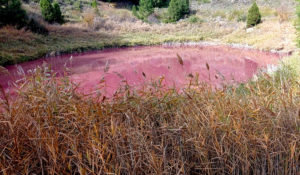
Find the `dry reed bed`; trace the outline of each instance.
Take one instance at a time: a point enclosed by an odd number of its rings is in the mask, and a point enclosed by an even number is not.
[[[261,76],[256,82],[252,82],[236,87],[226,87],[216,90],[206,85],[197,85],[196,89],[189,88],[180,94],[173,90],[167,90],[155,85],[137,93],[132,93],[126,88],[112,100],[90,98],[76,94],[76,86],[69,82],[66,76],[64,81],[59,82],[54,78],[45,76],[42,70],[26,79],[27,88],[21,89],[18,100],[12,101],[2,93],[2,99],[0,107],[4,110],[0,115],[0,166],[1,174],[279,174],[296,174],[300,172],[300,118],[299,114],[300,100],[300,86],[294,79],[280,76],[272,77],[268,75]]]

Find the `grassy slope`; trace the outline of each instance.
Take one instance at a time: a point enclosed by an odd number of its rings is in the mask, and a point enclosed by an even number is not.
[[[275,8],[267,7],[261,7],[264,22],[257,27],[251,32],[247,32],[244,28],[245,22],[236,22],[238,15],[245,15],[247,6],[243,6],[244,10],[238,10],[239,7],[228,9],[211,8],[209,11],[200,10],[196,11],[196,15],[200,20],[194,23],[189,22],[189,18],[175,24],[147,24],[136,20],[127,9],[111,7],[108,3],[101,3],[99,7],[102,16],[98,17],[89,9],[80,12],[73,9],[63,7],[66,11],[70,20],[78,19],[80,22],[66,24],[62,26],[48,25],[51,34],[47,37],[24,31],[18,31],[9,27],[0,29],[0,65],[12,64],[38,58],[54,52],[64,52],[81,51],[95,49],[100,49],[106,47],[131,46],[138,45],[152,45],[167,42],[178,42],[199,41],[203,40],[221,43],[235,43],[248,44],[263,50],[280,49],[287,51],[295,50],[294,41],[296,37],[293,25],[294,17],[290,12],[291,8],[286,11],[287,18],[280,23],[281,18],[278,12]],[[40,13],[37,5],[25,5],[26,9],[36,14]],[[158,16],[163,15],[163,11],[159,10],[155,12]],[[88,22],[88,16],[97,22]]]

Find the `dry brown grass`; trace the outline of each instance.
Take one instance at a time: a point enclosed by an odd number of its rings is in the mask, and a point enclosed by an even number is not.
[[[286,52],[297,50],[297,46],[295,42],[297,37],[296,30],[294,26],[291,22],[287,21],[281,22],[277,19],[269,19],[264,21],[253,29],[253,31],[249,32],[246,31],[245,28],[240,27],[235,31],[225,36],[221,39],[226,43],[236,43],[247,44],[253,46],[258,49],[265,50],[270,50],[274,49],[288,51]]]
[[[92,27],[94,23],[95,15],[94,13],[85,13],[83,16],[83,23],[84,23],[86,27]]]
[[[280,22],[289,21],[291,17],[291,15],[294,13],[292,13],[285,8],[283,7],[278,8],[276,10],[276,14],[278,17]]]
[[[0,115],[0,169],[2,174],[175,174],[297,174],[300,170],[300,98],[300,87],[296,80],[289,74],[262,75],[257,82],[252,82],[236,87],[226,87],[216,90],[206,85],[199,85],[192,89],[186,89],[182,95],[173,90],[168,90],[160,88],[159,84],[135,93],[126,88],[110,100],[92,98],[75,93],[76,86],[69,82],[68,78],[58,81],[54,78],[49,76],[47,71],[38,68],[37,73],[25,79],[24,83],[27,87],[20,90],[18,98],[13,101],[3,95],[0,107],[3,111]]]

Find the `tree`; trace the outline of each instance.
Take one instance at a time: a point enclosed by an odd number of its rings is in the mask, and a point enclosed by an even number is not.
[[[139,15],[141,19],[146,20],[147,20],[147,17],[154,12],[154,9],[153,0],[140,0],[139,7]]]
[[[138,18],[140,18],[138,14],[136,5],[133,5],[132,10],[133,15],[137,17]]]
[[[56,23],[62,24],[64,21],[60,8],[59,4],[56,2],[53,4],[53,21],[58,22]]]
[[[15,25],[20,28],[25,26],[27,22],[28,18],[26,12],[26,11],[21,8],[21,4],[20,0],[0,0],[0,26],[5,25]]]
[[[247,19],[247,27],[252,27],[260,23],[261,21],[261,15],[258,7],[256,3],[257,2],[254,2],[250,9],[249,8]]]
[[[51,0],[40,0],[40,5],[42,13],[42,15],[45,20],[50,23],[56,22],[62,24],[64,21],[60,8],[59,4],[56,2],[52,5],[50,1]]]
[[[182,18],[185,15],[189,13],[189,0],[171,0],[168,9],[168,13],[169,17],[168,22],[175,22]]]
[[[51,23],[54,22],[54,10],[52,5],[50,1],[51,0],[40,0],[40,5],[43,18],[47,21]]]

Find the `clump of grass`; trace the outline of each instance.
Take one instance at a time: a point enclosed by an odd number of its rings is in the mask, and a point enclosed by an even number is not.
[[[229,21],[233,21],[235,20],[239,22],[241,21],[245,22],[247,18],[247,17],[244,10],[240,10],[236,9],[232,11],[231,11],[228,16],[229,17],[227,17]]]
[[[226,14],[227,15],[225,10],[217,10],[213,12],[212,17],[216,18],[217,17],[226,18]]]
[[[202,19],[195,15],[192,16],[191,15],[188,19],[189,23],[193,24],[196,23],[200,23],[204,21]]]
[[[211,0],[198,0],[199,3],[211,3]]]
[[[278,16],[280,22],[289,21],[291,13],[290,15],[290,12],[288,10],[282,7],[280,8],[278,8],[275,13],[276,16]]]
[[[276,15],[276,10],[272,8],[264,6],[263,7],[262,6],[260,10],[262,17],[267,17],[271,16]]]
[[[25,78],[20,87],[18,97],[13,100],[3,91],[0,106],[1,111],[0,116],[0,169],[3,174],[148,174],[295,174],[300,171],[300,136],[299,99],[300,87],[295,76],[288,76],[277,81],[270,75],[265,73],[256,80],[237,87],[224,86],[220,89],[214,89],[208,85],[199,84],[197,80],[191,81],[191,85],[179,93],[173,89],[160,88],[159,84],[133,93],[128,86],[116,94],[114,98],[107,100],[102,96],[94,97],[83,96],[76,92],[77,86],[71,83],[68,77],[58,80],[51,74],[47,68],[36,69],[32,76]]]

